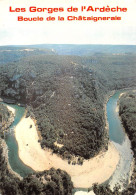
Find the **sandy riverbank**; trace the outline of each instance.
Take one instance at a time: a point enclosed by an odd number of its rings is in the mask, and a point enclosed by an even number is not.
[[[111,189],[113,190],[116,184],[119,184],[120,186],[120,191],[121,191],[126,188],[124,187],[128,185],[126,184],[130,183],[131,176],[133,171],[133,153],[131,149],[131,143],[127,135],[128,134],[125,134],[124,139],[124,140],[121,144],[117,143],[114,142],[114,144],[120,154],[120,160],[117,166],[116,170],[113,175],[112,178],[109,183]],[[121,122],[121,119],[119,115],[119,101],[122,95],[126,94],[126,92],[124,92],[120,94],[117,102],[117,106],[116,106],[115,110],[117,113],[117,118],[118,116]],[[124,129],[124,133],[125,131],[124,127],[122,125],[122,128]],[[128,181],[129,179],[129,182]]]
[[[117,112],[119,112],[119,104],[117,102],[116,111]],[[126,93],[122,93],[119,95],[119,99],[122,98],[120,97]]]
[[[94,195],[96,194],[92,191],[88,192],[81,191],[79,191],[74,194],[75,195]]]
[[[105,152],[100,154],[96,157],[89,160],[85,160],[83,165],[82,166],[78,165],[70,165],[66,162],[68,161],[63,160],[55,154],[52,155],[51,150],[50,152],[47,148],[46,150],[42,150],[40,145],[38,142],[38,136],[36,128],[34,123],[32,119],[30,117],[28,118],[23,118],[17,126],[16,125],[15,131],[15,135],[18,143],[19,149],[19,154],[20,158],[25,164],[29,166],[33,169],[37,171],[41,171],[49,169],[52,167],[57,168],[55,169],[60,168],[63,170],[67,171],[70,175],[74,184],[74,187],[86,188],[90,187],[94,183],[101,183],[105,181],[112,175],[115,170],[119,160],[119,155],[117,151],[112,143],[109,143],[109,147],[108,151]]]

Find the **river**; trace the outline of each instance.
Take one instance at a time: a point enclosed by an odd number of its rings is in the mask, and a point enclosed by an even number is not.
[[[34,171],[23,163],[20,159],[18,155],[18,145],[14,134],[14,130],[13,130],[14,128],[19,122],[24,115],[25,111],[25,109],[26,108],[15,105],[9,104],[11,105],[7,105],[15,109],[15,116],[14,121],[10,127],[10,129],[6,136],[5,135],[5,140],[8,147],[8,149],[9,153],[8,151],[9,162],[11,167],[13,171],[17,172],[21,177],[25,177],[26,176],[30,173],[34,172]],[[5,102],[4,104],[6,105]]]
[[[130,141],[123,127],[118,113],[116,110],[117,106],[117,102],[121,93],[122,92],[116,92],[109,100],[107,104],[107,117],[109,125],[109,137],[111,141],[112,141],[119,152],[120,156],[120,160],[116,170],[113,175],[109,181],[109,183],[112,189],[115,185],[115,184],[119,182],[121,186],[121,189],[123,189],[126,185],[128,183],[130,172],[131,166],[133,159],[133,151],[131,150],[131,146]]]
[[[109,137],[110,141],[112,141],[119,152],[120,154],[120,160],[116,170],[112,176],[108,181],[112,189],[114,187],[116,183],[120,182],[121,186],[122,189],[128,182],[130,171],[132,161],[133,157],[133,153],[131,149],[130,141],[129,141],[128,137],[124,131],[124,130],[117,112],[116,113],[117,102],[119,98],[119,96],[121,92],[116,92],[109,100],[107,104],[107,117],[109,125]],[[9,162],[13,170],[23,177],[34,171],[23,163],[19,158],[18,153],[18,145],[15,138],[14,133],[15,132],[11,132],[6,135],[6,142],[8,146],[9,151],[8,156],[9,154]],[[10,105],[11,107],[15,109],[15,119],[13,123],[12,124],[11,128],[15,126],[16,126],[23,116],[25,112],[25,108],[17,106],[18,105]]]

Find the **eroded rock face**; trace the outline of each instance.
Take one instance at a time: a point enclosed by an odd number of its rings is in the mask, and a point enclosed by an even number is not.
[[[21,76],[21,74],[15,74],[11,79],[10,77],[10,81],[17,81]]]
[[[2,136],[3,132],[7,130],[13,122],[14,120],[14,114],[9,110],[8,109],[5,105],[0,104],[0,122],[1,134]]]
[[[19,91],[17,90],[12,89],[14,88],[9,88],[5,90],[4,93],[6,96],[11,97],[16,97],[14,96],[19,95]]]
[[[26,81],[23,79],[21,75],[15,75],[10,79],[9,77],[7,84],[8,82],[8,87],[7,85],[6,89],[2,90],[1,95],[2,93],[2,96],[9,99],[13,99],[18,101],[21,100],[22,102],[22,99],[25,103],[26,89]]]

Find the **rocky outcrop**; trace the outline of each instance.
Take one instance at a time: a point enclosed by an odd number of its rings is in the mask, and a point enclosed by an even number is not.
[[[13,114],[10,110],[9,111],[5,105],[0,105],[0,125],[2,132],[1,132],[3,136],[4,131],[5,132],[6,132],[13,122],[14,120],[14,112]]]

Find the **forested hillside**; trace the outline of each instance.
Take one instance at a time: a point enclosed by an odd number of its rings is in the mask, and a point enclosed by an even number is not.
[[[103,147],[107,149],[108,137],[108,133],[105,129],[105,104],[106,96],[109,91],[118,89],[134,87],[136,84],[136,57],[132,47],[102,47],[105,51],[99,50],[99,47],[92,47],[78,46],[78,50],[75,52],[76,46],[56,46],[52,45],[46,48],[48,49],[36,47],[0,47],[0,95],[6,102],[21,103],[26,107],[27,113],[26,117],[31,116],[36,122],[40,136],[38,141],[40,142],[42,148],[46,147],[51,148],[53,152],[57,153],[63,157],[68,159],[68,163],[76,164],[74,163],[82,164],[84,158],[88,159],[98,154]],[[0,188],[3,189],[3,194],[9,194],[11,190],[15,194],[55,194],[71,194],[72,184],[68,175],[62,171],[52,169],[48,171],[27,177],[22,182],[10,175],[7,167],[7,163],[3,153],[3,148],[0,153],[1,172],[0,170],[1,178]],[[135,123],[130,126],[131,122],[130,115],[134,120],[134,106],[135,102],[134,93],[121,100],[120,113],[125,126],[135,137]],[[107,194],[113,193],[107,188],[103,189],[95,187],[97,194],[101,194],[101,191],[107,190]],[[135,152],[135,141],[132,137],[132,145]],[[8,119],[8,113],[5,109],[5,120]],[[56,55],[61,53],[66,54],[72,54],[71,56],[65,55]],[[76,161],[73,161],[73,156],[77,156]],[[2,122],[2,113],[0,112],[0,118]],[[81,56],[73,56],[77,54]],[[106,53],[107,49],[110,51]],[[127,193],[126,191],[123,195]]]
[[[101,147],[104,145],[105,133],[104,129],[105,127],[105,122],[103,104],[104,94],[106,90],[101,81],[97,76],[97,74],[90,69],[92,68],[84,68],[80,57],[60,56],[49,56],[41,55],[22,59],[16,63],[12,63],[2,66],[1,67],[1,94],[3,98],[8,98],[16,100],[17,102],[21,102],[27,105],[32,116],[34,116],[37,121],[38,128],[41,134],[42,138],[40,141],[43,148],[46,146],[53,149],[53,151],[58,153],[67,158],[71,158],[69,154],[74,154],[86,158],[90,158],[100,151]],[[62,145],[62,147],[58,147],[58,143]]]
[[[11,169],[8,160],[8,151],[7,146],[4,140],[3,132],[11,125],[13,117],[11,112],[7,109],[7,107],[1,104],[0,105],[0,193],[3,195],[42,195],[40,194],[49,195],[57,194],[66,195],[71,195],[72,193],[73,185],[70,177],[66,172],[59,169],[55,170],[53,168],[47,171],[40,172],[34,173],[30,175],[30,173],[27,177],[20,179]]]
[[[136,91],[134,90],[132,91],[124,91],[124,93],[119,100],[118,105],[119,103],[119,114],[121,118],[122,122],[123,125],[125,130],[128,135],[131,142],[132,149],[134,154],[134,158],[133,173],[131,177],[131,181],[127,187],[127,188],[120,192],[118,188],[114,189],[114,192],[111,191],[109,187],[110,186],[102,186],[94,185],[93,189],[96,194],[97,195],[104,195],[102,194],[109,195],[134,195],[136,191]]]
[[[89,68],[89,67],[96,72],[104,86],[108,89],[111,90],[126,88],[136,86],[136,55],[133,53],[121,53],[119,54],[113,53],[111,54],[100,54],[94,55],[87,57],[82,57],[82,63],[84,66]]]
[[[133,173],[131,178],[132,180],[130,184],[127,189],[128,190],[125,190],[124,194],[134,194],[136,191],[136,90],[125,93],[123,96],[121,96],[119,103],[119,114],[121,117],[122,122],[125,129],[128,135],[131,142],[132,149],[134,154],[134,168]]]
[[[125,129],[128,134],[131,141],[133,152],[134,150],[134,155],[136,158],[136,91],[132,92],[127,93],[120,98],[119,114],[121,117],[122,122],[124,127],[125,127]]]
[[[42,148],[47,147],[51,148],[55,152],[60,154],[64,157],[69,159],[70,163],[71,154],[78,155],[87,159],[97,154],[103,146],[107,144],[105,130],[104,101],[105,94],[110,90],[125,88],[134,86],[136,82],[136,66],[135,64],[136,58],[134,54],[122,54],[118,55],[108,54],[99,54],[97,55],[84,57],[74,56],[41,55],[30,56],[23,58],[16,62],[11,62],[7,64],[1,65],[0,78],[0,91],[1,95],[5,100],[9,99],[13,101],[20,102],[27,105],[28,114],[35,118],[42,138],[38,141],[41,143]]]
[[[20,47],[19,46],[15,47],[11,46],[0,46],[0,64],[2,64],[10,62],[17,61],[22,58],[25,57],[29,56],[33,56],[41,54],[48,55],[54,55],[56,54],[54,50],[50,49],[34,48],[33,47],[29,48],[24,46]]]
[[[7,162],[7,158],[5,154],[5,147],[2,140],[0,138],[0,193],[3,195],[42,195],[40,194],[49,195],[71,195],[72,193],[73,185],[70,177],[66,172],[59,169],[55,170],[53,168],[47,171],[34,173],[29,175],[21,180],[9,170],[9,167]]]

